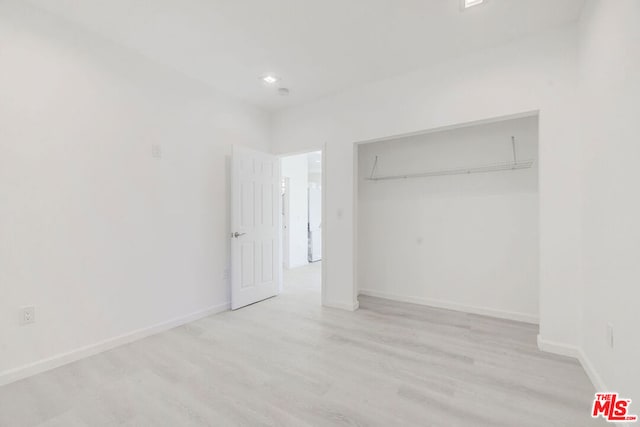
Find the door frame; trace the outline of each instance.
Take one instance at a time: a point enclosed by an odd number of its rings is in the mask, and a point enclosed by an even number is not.
[[[321,214],[322,218],[321,239],[322,256],[321,267],[321,305],[325,305],[326,297],[326,250],[325,240],[326,234],[326,153],[326,143],[319,147],[312,147],[307,149],[275,154],[277,158],[281,161],[283,157],[288,157],[303,154],[308,154],[314,152],[321,152],[321,183],[322,187],[321,192]],[[282,247],[283,249],[282,234],[282,224],[280,224],[280,260],[279,264],[281,269],[279,288],[281,293],[283,287],[283,277],[284,269]],[[280,215],[280,221],[282,221],[282,215]],[[281,169],[281,179],[283,178]]]
[[[289,244],[283,241],[283,236],[289,237],[289,231],[290,220],[289,211],[289,203],[290,179],[285,177],[281,173],[280,180],[282,184],[284,181],[284,194],[281,201],[282,203],[282,212],[280,216],[281,223],[280,224],[281,231],[280,235],[282,260],[283,268],[289,269],[289,262],[288,258],[289,252]],[[280,288],[280,292],[282,292],[282,282],[279,284]],[[280,161],[281,157],[278,157],[278,161]],[[286,232],[284,226],[286,225]]]

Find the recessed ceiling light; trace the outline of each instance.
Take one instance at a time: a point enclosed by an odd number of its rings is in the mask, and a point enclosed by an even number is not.
[[[486,0],[462,0],[462,5],[464,9],[465,9],[482,4]]]
[[[288,88],[287,88],[282,87],[278,89],[278,91],[279,95],[284,96],[288,96],[290,92]]]
[[[281,79],[276,76],[271,74],[267,74],[262,77],[262,81],[266,84],[269,85],[273,85],[277,83],[277,82]]]

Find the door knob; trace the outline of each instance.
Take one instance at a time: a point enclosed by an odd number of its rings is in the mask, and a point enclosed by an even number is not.
[[[238,238],[239,237],[246,234],[247,233],[240,233],[236,232],[232,234],[232,237]]]

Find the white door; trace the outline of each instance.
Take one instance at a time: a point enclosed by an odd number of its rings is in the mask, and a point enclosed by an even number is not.
[[[232,160],[231,254],[232,288],[231,308],[234,310],[276,295],[278,291],[281,266],[279,261],[280,203],[280,173],[279,160],[274,156],[240,147],[234,146]]]

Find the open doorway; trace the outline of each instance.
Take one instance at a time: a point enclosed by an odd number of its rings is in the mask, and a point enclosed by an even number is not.
[[[306,153],[282,156],[280,160],[281,172],[281,202],[282,225],[281,229],[283,281],[282,293],[286,294],[290,293],[301,294],[320,300],[322,284],[322,172],[322,151],[314,151]]]

